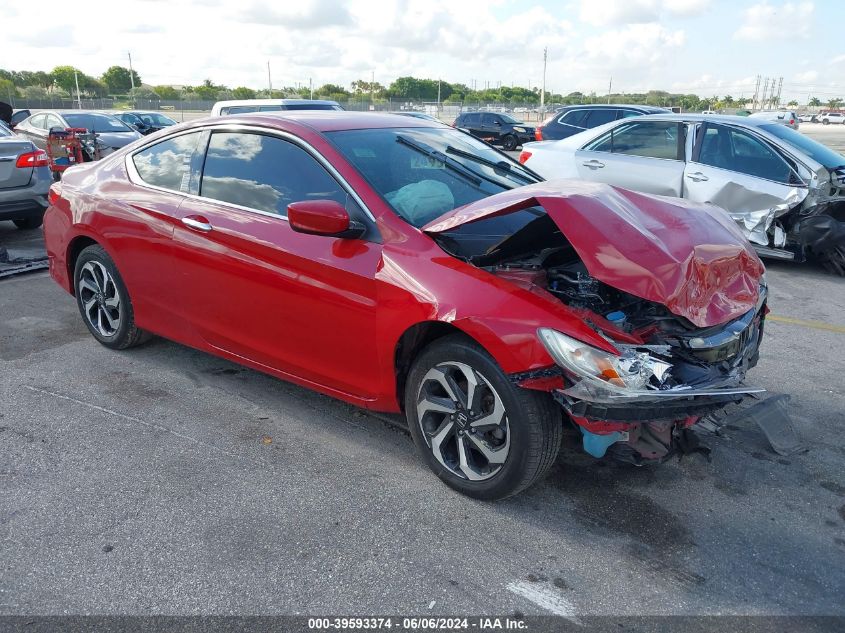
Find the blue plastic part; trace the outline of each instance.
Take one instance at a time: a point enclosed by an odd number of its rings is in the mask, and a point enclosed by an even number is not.
[[[620,311],[614,311],[606,315],[606,319],[616,325],[621,325],[626,320],[626,316],[624,312]]]
[[[623,435],[619,432],[614,432],[604,435],[595,434],[588,431],[582,427],[580,427],[583,437],[583,448],[588,454],[596,458],[600,458],[604,456],[609,446],[621,439]]]

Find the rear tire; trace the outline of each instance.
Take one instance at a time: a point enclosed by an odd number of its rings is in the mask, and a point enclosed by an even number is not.
[[[425,349],[414,362],[406,382],[405,409],[413,440],[431,470],[450,487],[468,496],[483,500],[496,500],[518,494],[545,476],[557,457],[562,433],[562,414],[549,394],[523,389],[514,385],[489,354],[471,340],[461,335],[453,335],[438,340]]]
[[[515,150],[518,145],[518,140],[515,136],[511,135],[506,135],[503,139],[503,149],[506,151],[511,151]]]
[[[841,245],[826,251],[824,251],[816,256],[817,261],[830,273],[840,276],[845,277],[845,246]]]
[[[18,229],[25,230],[29,230],[38,228],[42,225],[43,221],[43,215],[39,215],[37,216],[20,219],[16,219],[12,221]]]
[[[113,261],[106,251],[100,245],[93,245],[82,250],[75,264],[74,277],[74,285],[77,302],[83,321],[93,336],[103,345],[112,349],[125,349],[139,345],[150,339],[150,334],[136,327],[134,320],[134,312],[128,291]]]

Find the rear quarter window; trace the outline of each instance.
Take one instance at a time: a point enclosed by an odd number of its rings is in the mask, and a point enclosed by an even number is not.
[[[193,132],[163,141],[136,153],[132,157],[132,161],[137,172],[142,181],[148,184],[177,192],[190,193],[191,169],[192,161],[202,132]]]

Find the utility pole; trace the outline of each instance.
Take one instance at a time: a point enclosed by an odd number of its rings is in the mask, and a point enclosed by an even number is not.
[[[80,110],[82,109],[80,92],[78,80],[78,74],[75,68],[74,70],[74,74],[75,82],[77,93],[77,100],[78,106]]]
[[[608,93],[607,100],[607,104],[610,104],[610,97],[612,89],[612,77],[611,75],[609,82]]]
[[[313,78],[309,77],[309,85],[310,95],[310,99],[313,100],[313,84],[312,79]]]
[[[439,113],[440,108],[441,94],[441,80],[439,77],[438,81],[438,85],[437,106],[437,110]]]
[[[779,79],[777,95],[777,101],[776,103],[777,107],[780,107],[782,90],[783,79],[782,75]]]
[[[371,71],[371,86],[370,84],[371,91],[370,89],[371,97],[371,103],[374,108],[374,83],[375,85],[374,78],[374,71],[375,70]]]
[[[547,47],[544,47],[543,58],[543,65],[542,84],[541,93],[540,108],[541,112],[544,111],[545,97],[546,80],[547,58]]]
[[[752,110],[756,110],[757,105],[758,101],[759,90],[761,81],[761,76],[757,74],[754,95],[752,101]]]
[[[762,98],[760,103],[761,109],[766,109],[766,96],[768,89],[769,83],[769,79],[767,76],[764,80],[762,94]]]
[[[130,73],[130,77],[131,87],[133,91],[135,89],[134,78],[134,73],[132,65],[131,54],[131,52],[128,52],[129,67]]]
[[[271,73],[270,62],[268,59],[267,63],[268,83],[268,98],[272,98],[272,88]]]

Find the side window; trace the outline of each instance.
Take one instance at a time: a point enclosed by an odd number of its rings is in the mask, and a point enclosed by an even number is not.
[[[653,158],[678,160],[679,148],[679,124],[675,122],[649,121],[651,122],[634,122],[619,126],[584,148],[592,151],[607,152]]]
[[[791,183],[792,170],[786,161],[764,142],[743,131],[720,125],[707,124],[698,149],[698,163],[783,183]]]
[[[282,111],[284,108],[280,105],[271,105],[267,106],[260,106],[258,109],[259,112],[276,111]]]
[[[463,124],[475,126],[480,124],[481,115],[477,114],[467,114]]]
[[[586,126],[585,121],[590,110],[573,110],[566,113],[558,119],[559,123],[584,129]]]
[[[132,161],[141,179],[148,184],[178,192],[190,193],[191,167],[192,160],[202,132],[185,134],[163,141],[134,154]]]
[[[643,113],[633,110],[623,109],[619,111],[619,119],[634,117],[643,115]]]
[[[293,202],[308,200],[331,199],[345,205],[348,195],[322,165],[306,151],[297,145],[275,137],[254,133],[214,132],[211,137],[204,165],[200,191],[201,196],[283,216],[287,216],[287,206]]]
[[[486,127],[495,127],[495,122],[499,119],[495,115],[489,114],[483,114],[482,117],[482,125]]]
[[[36,128],[41,129],[46,129],[46,114],[40,114],[33,117],[30,121],[30,125]]]
[[[253,113],[258,111],[257,106],[232,106],[227,109],[226,114],[236,114]]]
[[[586,119],[585,127],[589,129],[608,123],[616,119],[617,110],[612,108],[601,108],[590,111]]]
[[[48,114],[46,117],[45,126],[44,124],[45,129],[49,130],[55,127],[59,127],[63,129],[66,127],[62,123],[58,117],[52,114]]]

